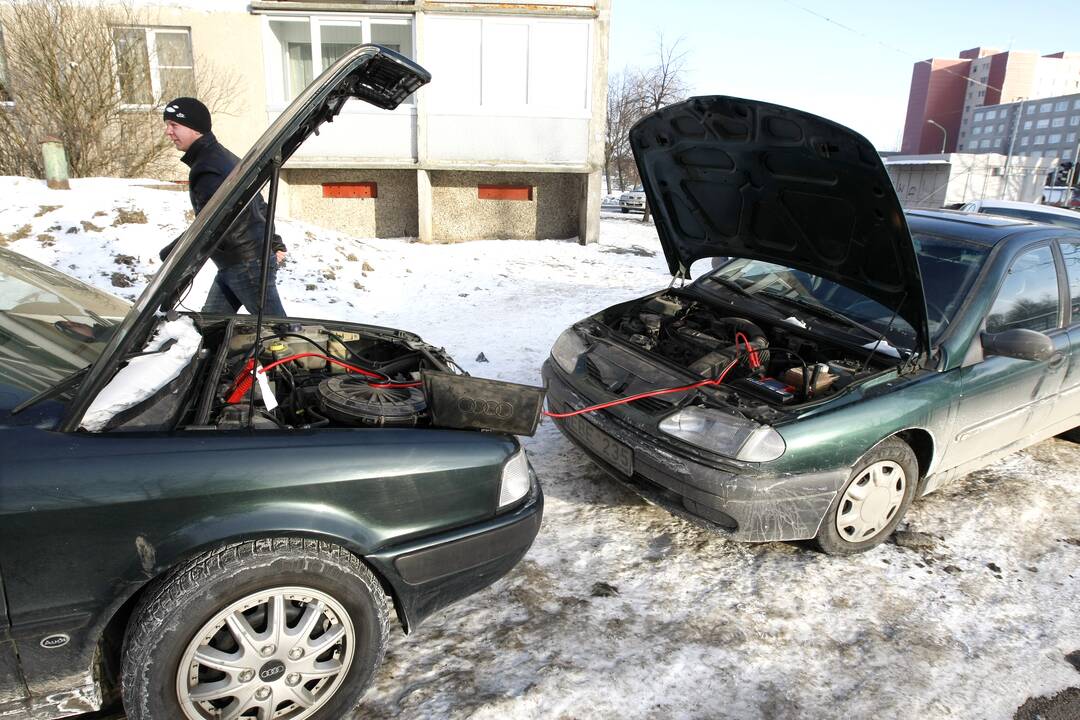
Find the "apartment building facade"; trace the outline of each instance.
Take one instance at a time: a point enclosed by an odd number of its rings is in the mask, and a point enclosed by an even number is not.
[[[231,81],[230,112],[214,115],[215,133],[235,153],[242,155],[309,82],[356,44],[383,44],[419,62],[432,73],[433,81],[391,113],[354,100],[297,151],[283,169],[279,207],[289,216],[364,237],[414,237],[433,242],[489,238],[572,238],[591,243],[598,238],[607,82],[607,50],[611,0],[525,0],[511,4],[482,0],[148,0],[139,4],[140,24],[113,30],[118,46],[133,47],[141,64],[129,86],[121,80],[124,99],[136,106],[168,99],[209,76]]]
[[[1038,159],[1043,158],[1050,160],[1050,165],[1063,161],[1076,161],[1080,148],[1080,93],[1070,94],[981,107],[973,112],[966,137],[961,143],[961,151],[968,153],[998,153]]]
[[[934,58],[914,64],[901,151],[906,154],[918,154],[965,151],[970,143],[976,114],[987,107],[1080,92],[1080,53],[1058,52],[1047,56],[1028,51],[1003,51],[978,47],[960,52],[958,58]]]

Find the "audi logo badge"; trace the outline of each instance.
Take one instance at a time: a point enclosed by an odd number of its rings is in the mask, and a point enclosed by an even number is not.
[[[268,682],[285,672],[286,668],[285,664],[279,660],[272,660],[264,665],[258,673],[261,680]]]
[[[47,649],[53,649],[62,647],[70,641],[69,635],[61,634],[50,635],[40,641],[40,646]]]
[[[505,420],[511,418],[514,414],[514,409],[513,405],[507,402],[501,402],[493,400],[477,400],[467,397],[459,398],[458,405],[458,409],[465,414],[469,414],[490,417],[494,417]]]

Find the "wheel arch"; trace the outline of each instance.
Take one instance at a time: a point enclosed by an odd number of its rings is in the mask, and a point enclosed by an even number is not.
[[[896,433],[892,436],[904,441],[912,450],[916,457],[918,463],[920,492],[916,494],[916,498],[921,492],[921,487],[934,468],[936,445],[935,438],[931,432],[923,428],[914,427]]]
[[[384,594],[391,600],[403,631],[409,633],[409,620],[397,592],[381,571],[364,557],[374,538],[359,538],[355,531],[359,524],[353,519],[349,528],[337,526],[332,522],[312,522],[312,510],[298,516],[295,512],[283,512],[275,513],[253,513],[242,518],[216,518],[179,529],[151,548],[155,562],[149,570],[144,566],[133,570],[130,585],[135,589],[108,607],[96,624],[100,630],[91,636],[96,639],[96,646],[91,654],[91,671],[96,672],[108,688],[114,687],[120,665],[124,638],[132,615],[139,602],[154,585],[163,581],[172,571],[209,550],[226,544],[279,537],[304,537],[319,540],[340,546],[358,558],[377,580]],[[268,524],[271,517],[276,521]]]

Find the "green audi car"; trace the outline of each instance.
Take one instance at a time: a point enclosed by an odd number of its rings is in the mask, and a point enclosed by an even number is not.
[[[134,306],[4,248],[0,255],[0,717],[44,720],[97,710],[122,698],[129,720],[336,720],[351,716],[381,662],[393,620],[406,632],[451,603],[481,590],[514,568],[539,531],[544,498],[521,445],[508,424],[522,406],[504,402],[506,385],[467,377],[442,350],[405,331],[350,322],[177,312],[186,287],[231,224],[266,183],[272,219],[280,168],[298,146],[353,98],[391,109],[430,79],[425,70],[383,47],[361,46],[344,55],[298,97],[246,155],[188,229]],[[456,415],[439,408],[440,388],[468,388],[470,403]],[[468,409],[497,406],[498,418],[477,418]],[[269,223],[263,262],[271,256]]]
[[[739,541],[814,540],[827,553],[866,551],[890,535],[913,500],[1012,452],[1080,425],[1080,232],[1023,220],[945,211],[903,211],[882,162],[869,142],[849,129],[814,115],[767,103],[718,96],[700,97],[659,110],[634,126],[629,137],[674,283],[667,289],[608,308],[573,325],[559,337],[544,368],[549,407],[564,434],[610,474],[657,504]],[[717,257],[727,259],[685,286],[692,262]]]

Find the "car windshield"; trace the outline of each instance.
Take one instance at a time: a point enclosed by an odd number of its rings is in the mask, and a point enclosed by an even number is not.
[[[1074,218],[1067,215],[1040,211],[1036,209],[1029,210],[1024,208],[1002,207],[984,207],[980,210],[984,214],[991,214],[1028,220],[1035,222],[1063,227],[1080,231],[1080,213],[1076,213]]]
[[[15,253],[0,249],[0,382],[37,393],[54,385],[64,377],[96,360],[118,323],[129,311],[131,304]]]
[[[807,272],[757,260],[733,259],[702,279],[706,281],[713,278],[733,283],[748,293],[765,298],[787,299],[802,305],[814,305],[839,314],[882,335],[895,347],[910,348],[914,346],[915,332],[910,324],[876,301],[842,285]],[[928,307],[928,321],[931,343],[935,342],[951,321],[975,279],[988,251],[984,248],[949,238],[915,234],[914,238]],[[785,313],[792,310],[790,305],[780,307]]]

